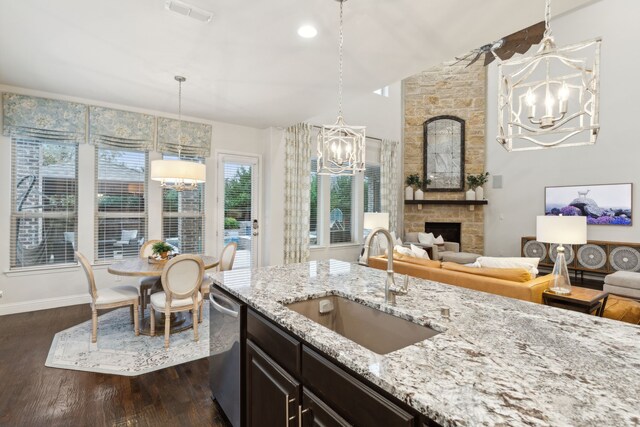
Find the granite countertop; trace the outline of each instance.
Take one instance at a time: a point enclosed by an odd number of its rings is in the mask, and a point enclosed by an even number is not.
[[[275,266],[254,270],[234,270],[215,274],[214,282],[255,309],[430,418],[445,426],[501,425],[506,426],[640,426],[640,327],[624,323],[415,278],[410,278],[409,294],[397,297],[396,307],[386,306],[383,302],[385,271],[333,260],[281,266]],[[385,355],[379,355],[359,345],[287,308],[283,304],[328,295],[340,295],[440,331],[435,337]],[[442,307],[450,307],[450,320],[441,316]]]

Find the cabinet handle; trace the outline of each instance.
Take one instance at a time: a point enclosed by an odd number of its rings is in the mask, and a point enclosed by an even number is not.
[[[302,405],[299,405],[298,408],[298,426],[301,427],[303,426],[303,414],[307,413],[307,412],[311,410],[308,408],[303,410],[302,407]]]
[[[297,400],[294,398],[290,398],[289,394],[288,393],[285,397],[285,420],[286,426],[289,426],[290,421],[294,420],[296,417],[296,415],[290,417],[289,411],[289,407],[291,403],[295,402]]]

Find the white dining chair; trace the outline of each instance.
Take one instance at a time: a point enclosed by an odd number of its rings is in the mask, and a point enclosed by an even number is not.
[[[199,291],[204,273],[204,265],[201,257],[194,255],[179,255],[167,262],[163,270],[161,278],[163,292],[158,292],[151,295],[150,302],[151,335],[155,336],[155,310],[165,314],[165,348],[169,348],[170,318],[172,312],[193,311],[193,319],[194,341],[198,342],[198,314],[202,301],[202,295]]]
[[[91,298],[92,318],[92,328],[91,343],[97,343],[97,323],[98,319],[97,310],[130,306],[135,335],[139,336],[138,299],[138,290],[133,286],[127,286],[127,285],[105,288],[98,290],[96,284],[93,270],[87,258],[79,252],[75,251],[75,255],[82,266],[86,275]]]
[[[224,247],[221,253],[217,271],[225,271],[232,270],[234,262],[237,249],[237,243],[231,242]],[[213,279],[210,275],[206,274],[203,279],[200,290],[201,294],[204,296],[209,295],[210,287],[213,283]],[[202,320],[202,310],[200,310],[199,317],[199,322],[203,321]]]

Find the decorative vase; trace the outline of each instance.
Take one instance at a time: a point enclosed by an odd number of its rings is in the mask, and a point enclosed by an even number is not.
[[[405,200],[414,200],[414,192],[412,187],[411,186],[407,186],[405,189]]]
[[[475,190],[475,199],[478,200],[484,200],[484,191],[482,186],[478,186]]]
[[[476,192],[473,190],[475,189],[469,189],[466,193],[466,200],[476,200]]]
[[[417,200],[424,200],[424,193],[421,189],[417,189],[415,192],[414,199]]]

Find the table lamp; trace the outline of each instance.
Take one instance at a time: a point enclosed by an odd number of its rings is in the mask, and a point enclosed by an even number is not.
[[[558,244],[557,251],[557,255],[552,273],[553,277],[550,286],[549,290],[557,294],[567,295],[571,293],[571,287],[569,275],[565,257],[565,251],[564,244],[587,244],[587,228],[586,217],[580,216],[538,216],[536,224],[536,240],[545,243]]]
[[[383,228],[388,230],[389,226],[389,213],[370,213],[366,212],[364,214],[363,229],[368,230],[372,230],[376,228]]]

